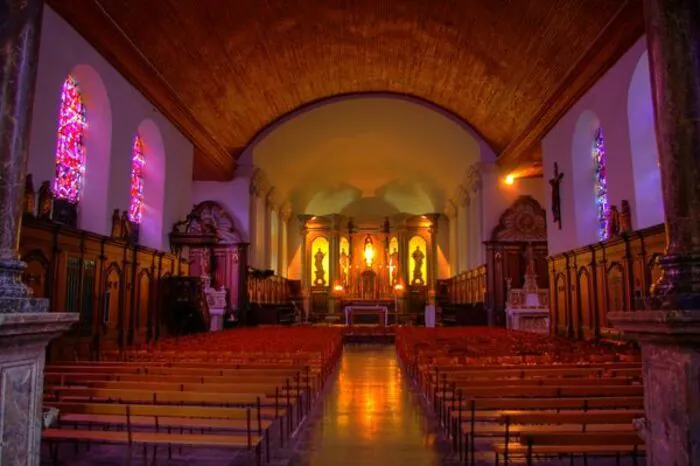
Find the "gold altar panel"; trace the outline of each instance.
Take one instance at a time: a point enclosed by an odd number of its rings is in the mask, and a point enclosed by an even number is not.
[[[408,272],[410,285],[425,285],[427,281],[427,242],[423,237],[416,235],[411,238],[409,242],[409,247],[407,252],[409,268]]]
[[[310,283],[315,287],[325,287],[329,286],[329,251],[329,243],[328,239],[322,236],[318,236],[313,240],[311,250],[311,260],[310,277],[309,275]]]

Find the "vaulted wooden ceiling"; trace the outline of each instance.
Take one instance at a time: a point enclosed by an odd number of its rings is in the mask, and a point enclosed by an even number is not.
[[[540,169],[539,140],[573,103],[643,34],[642,0],[101,0],[46,0],[63,16],[195,144],[195,179],[225,180],[233,177],[237,156],[259,132],[282,116],[306,104],[343,93],[392,92],[413,95],[440,105],[468,122],[495,150],[503,167],[533,174]]]

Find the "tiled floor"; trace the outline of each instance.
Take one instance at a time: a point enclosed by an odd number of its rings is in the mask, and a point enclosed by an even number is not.
[[[422,408],[400,369],[393,345],[377,346],[362,346],[346,345],[335,382],[329,388],[324,400],[312,416],[306,427],[299,435],[296,453],[292,461],[291,466],[378,466],[382,465],[413,466],[431,466],[457,463],[447,452],[450,447],[437,436],[435,427]]]

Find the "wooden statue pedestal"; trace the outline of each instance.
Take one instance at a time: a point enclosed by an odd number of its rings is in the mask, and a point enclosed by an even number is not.
[[[0,464],[19,466],[38,466],[40,462],[40,454],[42,419],[43,374],[46,349],[49,342],[70,328],[80,318],[78,313],[53,313],[49,312],[3,313],[0,309]]]
[[[617,328],[623,331],[625,338],[635,339],[641,344],[644,386],[645,421],[640,423],[640,435],[646,440],[646,464],[656,466],[700,466],[700,311],[669,310],[671,311],[658,311],[613,312],[608,314],[609,321]]]

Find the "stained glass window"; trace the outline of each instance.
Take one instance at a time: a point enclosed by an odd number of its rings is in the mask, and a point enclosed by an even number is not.
[[[141,137],[137,135],[134,139],[132,151],[131,178],[129,216],[129,221],[139,224],[142,218],[142,214],[144,197],[143,193],[144,185],[144,180],[143,171],[145,164],[145,160],[143,148],[143,143]]]
[[[605,143],[602,128],[599,128],[596,133],[592,151],[592,155],[594,163],[595,176],[594,183],[594,190],[596,211],[598,222],[598,236],[601,241],[608,238],[609,206],[607,183],[607,158],[605,150]]]
[[[70,74],[63,84],[58,122],[58,127],[56,157],[56,175],[53,185],[53,193],[56,198],[75,203],[79,201],[84,182],[86,152],[84,142],[84,133],[87,126],[86,110],[78,83]]]

